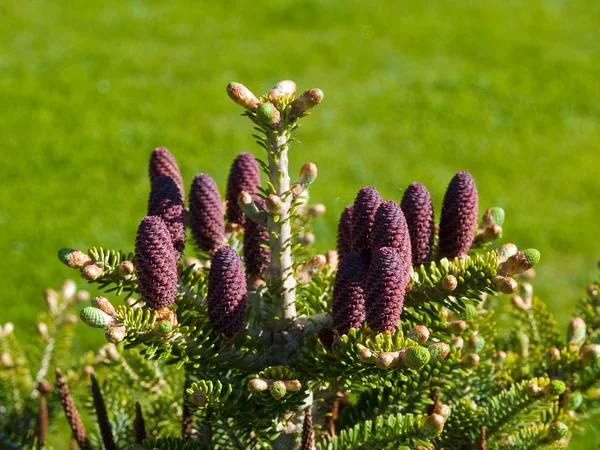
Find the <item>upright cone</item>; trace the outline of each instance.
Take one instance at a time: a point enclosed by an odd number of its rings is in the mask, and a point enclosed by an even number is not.
[[[434,242],[434,214],[433,205],[430,194],[425,186],[421,183],[416,182],[409,185],[402,198],[401,207],[405,217],[410,236],[412,255],[412,262],[415,267],[425,263],[430,260]]]
[[[352,246],[353,250],[358,251],[368,264],[371,258],[371,234],[375,219],[375,214],[381,203],[382,199],[376,188],[369,186],[360,190],[355,200],[354,205],[352,219]]]
[[[252,220],[247,220],[244,233],[243,252],[247,276],[251,279],[259,277],[263,275],[266,267],[270,258],[270,249],[263,244],[269,242],[269,234],[266,228],[262,225]],[[254,202],[262,211],[266,210],[265,200],[255,195]]]
[[[338,256],[340,260],[348,253],[352,250],[352,227],[353,213],[354,205],[348,205],[341,214],[338,225],[337,248]]]
[[[195,241],[198,247],[205,252],[211,253],[217,250],[225,242],[225,230],[223,206],[217,186],[213,179],[207,174],[197,174],[194,179],[190,190],[189,197],[190,228]]]
[[[160,216],[163,220],[169,232],[174,247],[180,258],[185,247],[185,209],[181,192],[179,188],[171,176],[165,175],[161,175],[153,181],[148,204],[148,216]]]
[[[149,177],[152,185],[158,176],[166,175],[170,176],[175,182],[180,190],[182,199],[184,199],[184,183],[177,163],[173,155],[164,147],[159,147],[154,149],[151,155],[149,165]]]
[[[334,285],[332,308],[332,327],[342,334],[346,334],[350,328],[360,328],[364,322],[365,318],[365,304],[364,291],[367,273],[365,264],[361,255],[356,252],[349,252],[341,261],[339,265]]]
[[[383,201],[377,210],[372,231],[371,242],[371,250],[375,251],[380,248],[385,247],[397,248],[403,261],[412,264],[411,245],[409,233],[404,215],[400,207],[396,202],[390,200],[388,201]]]
[[[227,192],[226,196],[227,204],[226,215],[230,223],[238,224],[243,226],[246,222],[246,218],[238,205],[238,198],[241,192],[244,191],[253,196],[258,192],[258,188],[260,184],[260,174],[258,165],[253,155],[249,153],[241,153],[234,161],[231,167],[228,179]]]

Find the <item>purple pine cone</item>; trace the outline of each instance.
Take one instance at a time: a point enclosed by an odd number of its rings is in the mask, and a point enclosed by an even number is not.
[[[135,246],[135,264],[140,294],[149,309],[157,309],[169,306],[175,302],[178,287],[177,254],[172,244],[167,226],[159,216],[147,216],[142,221],[138,229]]]
[[[153,182],[148,204],[147,216],[160,216],[168,228],[172,243],[180,258],[185,247],[185,209],[180,190],[174,180],[169,175],[163,175],[156,178]]]
[[[214,329],[231,338],[244,327],[247,297],[247,286],[242,261],[234,249],[228,246],[222,246],[217,251],[213,260],[209,274],[207,302],[209,319]]]
[[[354,206],[352,205],[348,205],[341,214],[338,226],[337,247],[338,257],[341,259],[352,250],[352,222]]]
[[[407,224],[403,213],[400,207],[396,202],[391,200],[387,201],[383,201],[377,210],[371,237],[371,248],[373,252],[382,247],[389,247],[398,249],[400,255],[402,260],[412,264],[412,258],[411,243]]]
[[[433,247],[434,241],[434,213],[433,206],[430,194],[425,186],[421,183],[416,182],[409,185],[402,198],[401,207],[405,217],[410,236],[412,251],[412,263],[414,267],[421,265],[429,261]]]
[[[258,165],[254,156],[249,153],[242,153],[234,160],[229,173],[226,197],[227,203],[226,215],[229,222],[239,224],[244,226],[246,222],[246,218],[238,205],[238,197],[242,190],[253,196],[257,193],[260,185],[260,174]]]
[[[270,258],[270,249],[260,244],[269,243],[269,234],[265,227],[252,220],[247,220],[244,233],[243,252],[246,270],[249,279],[260,277],[264,272]],[[266,210],[266,204],[265,200],[255,195],[254,200],[259,209]]]
[[[360,328],[365,320],[365,307],[364,288],[366,280],[367,270],[362,256],[356,252],[349,252],[341,261],[339,265],[334,285],[332,308],[332,327],[341,334],[346,334],[350,328]]]
[[[211,177],[207,174],[198,174],[194,179],[190,190],[189,197],[190,229],[197,245],[200,249],[210,253],[214,252],[224,243],[225,237],[225,230],[223,206],[217,185]]]
[[[451,181],[445,193],[439,228],[439,252],[441,257],[453,258],[467,254],[473,242],[477,228],[478,216],[478,194],[475,182],[469,172],[464,171],[456,174]]]
[[[402,261],[398,252],[395,248],[383,247],[373,252],[373,258],[368,272],[366,286],[366,318],[368,326],[377,332],[395,331],[403,309],[405,290],[410,278],[410,265]]]
[[[173,155],[164,147],[159,147],[154,149],[150,157],[149,170],[149,177],[152,185],[158,176],[166,175],[170,176],[174,180],[180,191],[182,199],[185,199],[184,183],[177,163]]]
[[[375,219],[375,214],[381,203],[382,199],[376,188],[369,186],[360,190],[355,200],[354,204],[352,222],[352,246],[353,250],[358,251],[368,264],[371,258],[371,234]]]

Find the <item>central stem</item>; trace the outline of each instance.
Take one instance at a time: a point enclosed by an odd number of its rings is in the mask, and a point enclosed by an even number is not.
[[[269,214],[267,225],[268,226],[271,255],[269,271],[270,283],[270,289],[274,302],[274,315],[284,321],[294,320],[296,316],[295,298],[296,294],[296,281],[293,271],[291,217],[291,206],[293,197],[290,193],[290,180],[288,168],[288,150],[289,130],[268,132],[268,152],[269,180],[275,190],[274,194],[281,198],[283,205],[279,215]]]

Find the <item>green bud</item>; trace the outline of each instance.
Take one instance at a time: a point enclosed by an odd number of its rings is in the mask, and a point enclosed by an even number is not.
[[[490,214],[494,224],[502,226],[504,222],[505,218],[505,211],[500,207],[493,207],[491,208],[490,209]]]
[[[478,353],[482,351],[485,345],[485,341],[482,337],[475,335],[468,339],[466,347],[467,351],[473,352],[474,353]]]
[[[430,354],[430,363],[434,363],[438,361],[442,360],[446,358],[450,351],[449,345],[445,343],[439,342],[429,346],[428,350]]]
[[[429,439],[433,438],[437,436],[442,432],[445,422],[444,418],[440,415],[434,413],[426,418],[422,424],[420,429],[419,434],[422,438]]]
[[[567,425],[561,422],[557,421],[550,425],[549,430],[548,436],[554,440],[558,440],[563,438],[567,436],[569,432],[569,429]]]
[[[536,249],[530,248],[532,249],[529,249],[523,250],[523,253],[531,265],[531,267],[532,267],[538,264],[541,256],[541,253]]]
[[[548,386],[546,387],[545,392],[552,397],[559,396],[566,390],[566,386],[564,382],[560,380],[552,380]]]
[[[171,332],[172,330],[172,326],[171,322],[167,320],[164,320],[160,322],[159,321],[158,328],[159,333],[163,334],[167,334]]]
[[[471,304],[467,304],[464,311],[462,312],[461,317],[464,320],[470,320],[478,316],[479,313],[475,305]]]
[[[284,382],[280,380],[276,380],[278,381],[273,382],[270,387],[270,392],[273,397],[277,400],[279,400],[285,396],[287,390]]]
[[[567,408],[565,408],[569,411],[575,411],[579,409],[582,405],[584,401],[584,397],[582,393],[578,391],[574,391],[576,392],[572,392],[568,395]]]
[[[279,124],[281,117],[279,112],[273,104],[269,102],[261,103],[256,110],[256,114],[259,121],[270,126],[271,127],[275,127]]]
[[[110,327],[115,323],[115,319],[109,315],[98,309],[94,307],[85,307],[80,313],[80,318],[88,325],[97,328],[102,328],[106,329]]]
[[[406,367],[413,369],[419,369],[428,363],[430,359],[430,354],[427,348],[422,347],[418,346],[410,347],[407,350],[405,363]]]

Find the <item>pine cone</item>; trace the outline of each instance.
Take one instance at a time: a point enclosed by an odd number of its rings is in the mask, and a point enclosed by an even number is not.
[[[269,243],[269,234],[265,227],[252,220],[247,220],[244,233],[243,252],[246,270],[249,279],[253,279],[262,275],[270,259],[270,249],[260,244]],[[261,209],[266,211],[266,204],[265,200],[255,195],[254,202]]]
[[[332,308],[332,327],[341,334],[346,334],[350,328],[360,328],[365,320],[365,305],[364,290],[367,272],[363,258],[358,252],[349,252],[341,261],[339,265],[334,285]]]
[[[138,229],[135,247],[135,264],[140,292],[149,309],[157,309],[169,306],[174,303],[178,289],[177,254],[172,245],[167,227],[162,219],[157,216],[147,216],[142,221]]]
[[[341,258],[352,250],[352,222],[354,206],[352,205],[348,205],[341,214],[338,226],[337,245],[338,256],[340,260]]]
[[[177,163],[173,155],[169,151],[169,150],[163,147],[154,148],[150,158],[149,169],[149,177],[152,185],[158,176],[166,175],[170,176],[176,183],[180,191],[182,199],[185,199],[184,183]]]
[[[372,252],[383,247],[389,247],[398,249],[401,259],[412,264],[412,258],[411,243],[407,224],[403,213],[400,207],[396,202],[390,200],[382,202],[377,210],[373,227],[371,241],[371,246]]]
[[[409,185],[402,198],[401,207],[404,214],[410,235],[412,254],[412,263],[414,267],[421,265],[429,261],[433,247],[434,241],[434,213],[433,206],[430,194],[425,186],[421,183],[416,182]]]
[[[242,153],[234,160],[229,173],[226,197],[227,203],[226,215],[229,222],[239,224],[244,226],[246,222],[246,218],[238,205],[238,197],[242,190],[253,196],[257,193],[260,185],[260,174],[258,165],[253,155],[249,153]]]
[[[60,369],[56,367],[56,380],[62,405],[73,434],[73,437],[82,450],[91,450],[92,448],[87,436],[86,431],[74,402],[66,381]]]
[[[173,178],[167,175],[161,175],[153,181],[148,204],[148,216],[158,216],[162,218],[169,232],[174,247],[180,258],[185,247],[185,209],[180,190]]]
[[[369,268],[366,284],[366,317],[368,326],[377,332],[394,331],[399,321],[403,306],[406,287],[410,277],[410,263],[401,260],[398,250],[388,247],[383,247],[373,252],[373,259]]]
[[[227,337],[231,337],[244,327],[247,296],[247,288],[245,275],[241,260],[235,250],[228,246],[222,246],[217,251],[213,260],[209,274],[207,302],[209,319],[213,327]]]
[[[203,250],[210,253],[215,251],[224,243],[225,237],[225,231],[223,207],[220,195],[216,184],[212,178],[207,174],[198,174],[194,179],[190,190],[189,197],[190,229],[198,247]]]
[[[475,182],[469,172],[464,171],[456,174],[451,181],[445,193],[441,216],[439,231],[439,252],[441,257],[446,257],[450,259],[467,254],[473,242],[477,228],[478,214],[478,195]]]
[[[360,190],[355,200],[354,204],[352,220],[352,248],[361,254],[368,266],[371,258],[371,235],[376,212],[382,201],[382,199],[376,188],[368,186]]]

